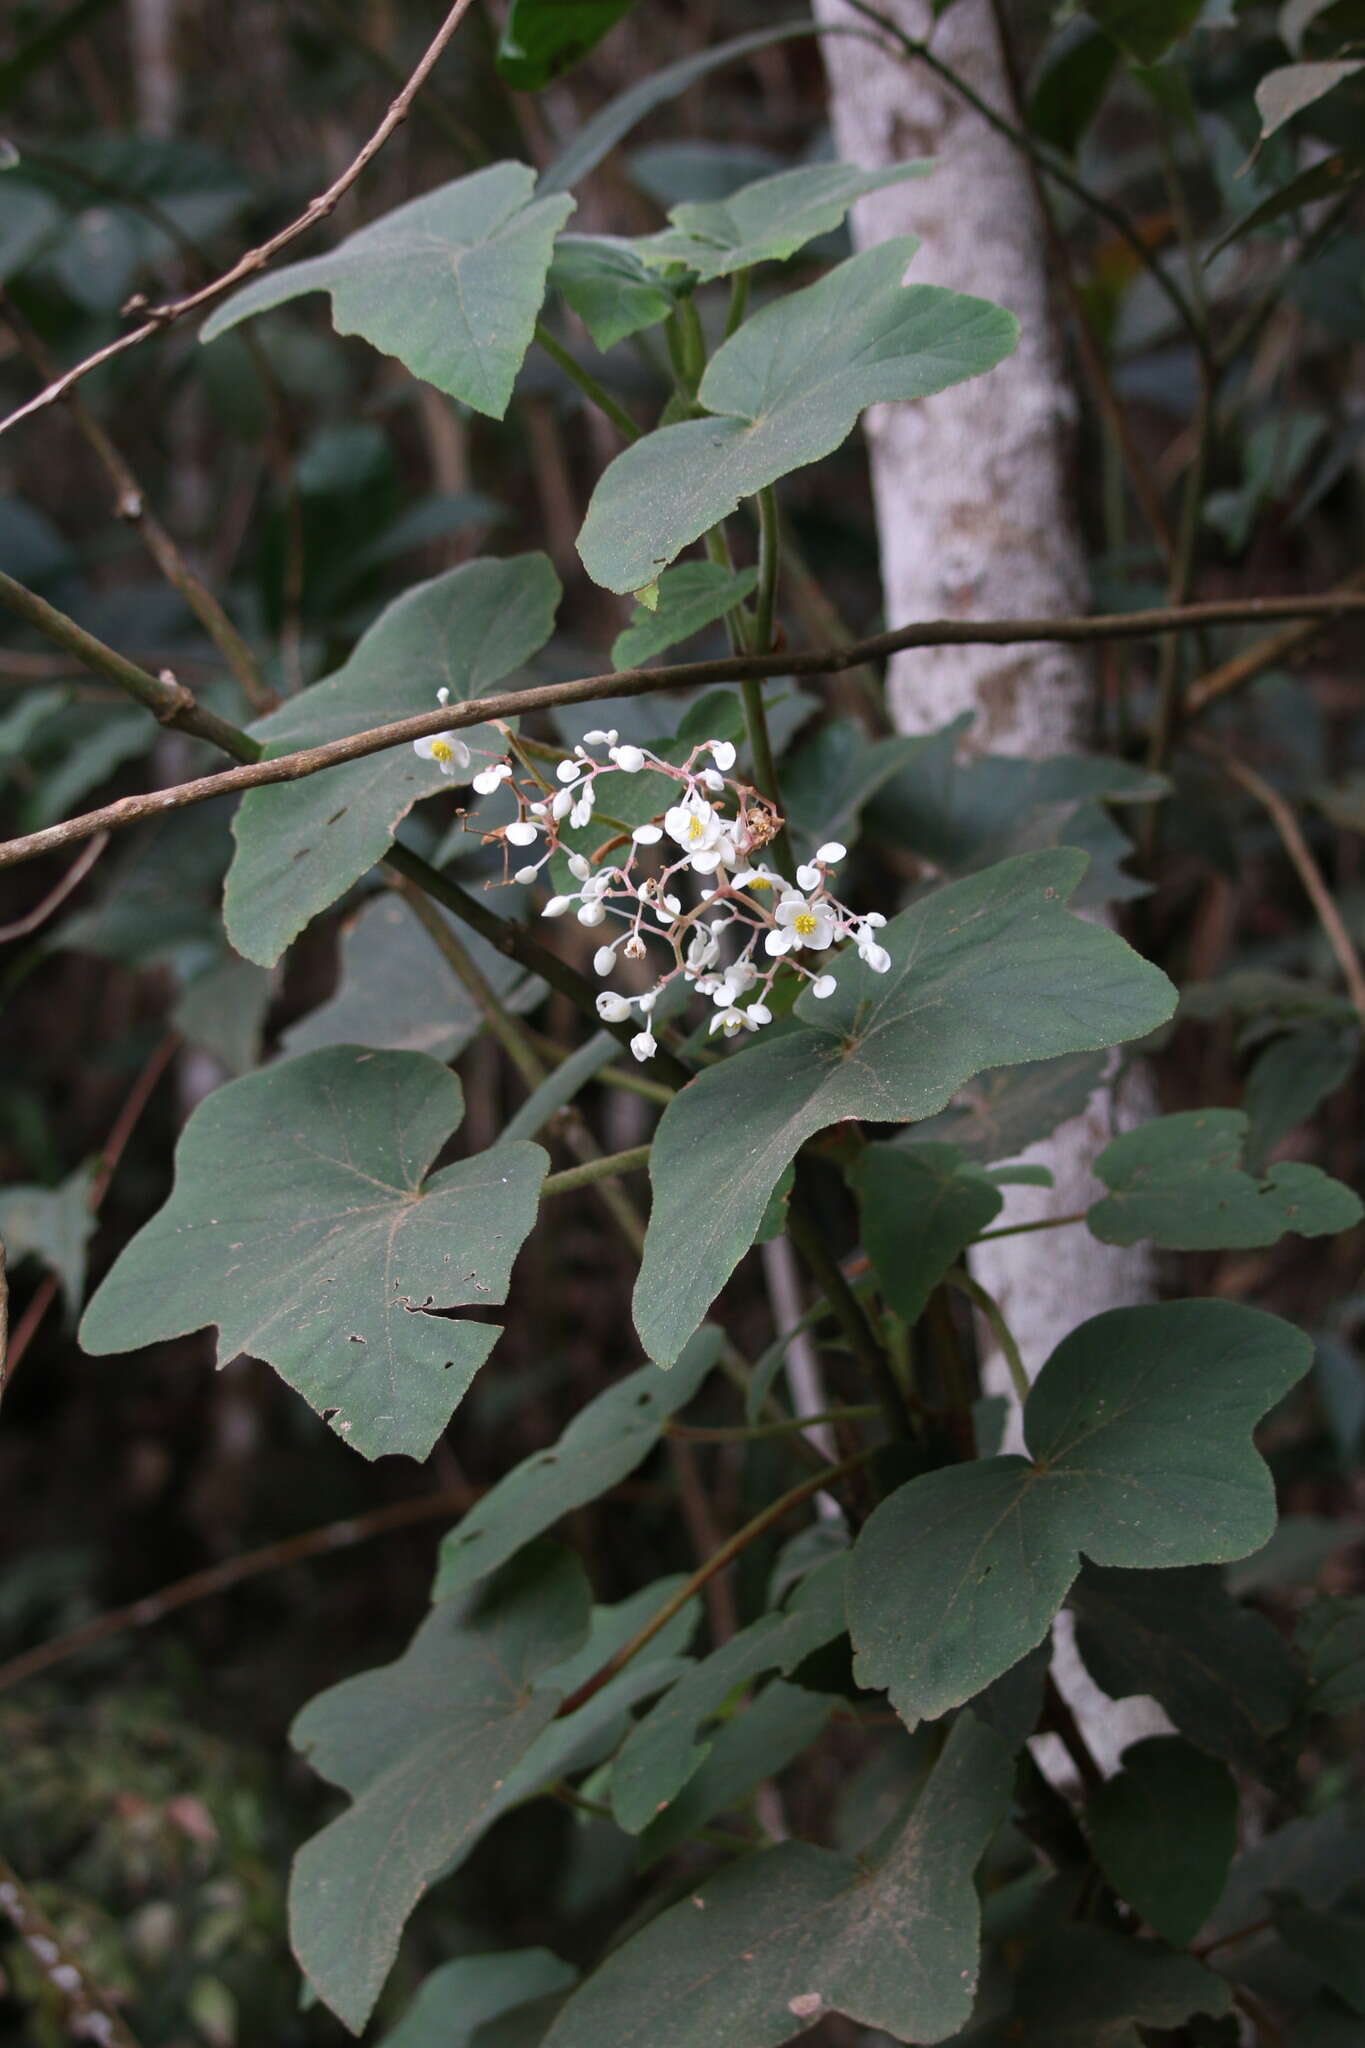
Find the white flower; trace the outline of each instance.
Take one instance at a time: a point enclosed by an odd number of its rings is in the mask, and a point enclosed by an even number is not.
[[[824,974],[814,979],[811,984],[810,992],[814,998],[821,1000],[827,999],[837,991],[837,980],[832,974]]]
[[[503,761],[481,771],[474,777],[472,786],[477,793],[487,795],[494,793],[503,781],[511,778],[513,774],[512,767]]]
[[[818,848],[815,857],[816,862],[825,865],[834,865],[846,858],[847,848],[835,840],[823,844]]]
[[[557,918],[565,914],[571,906],[575,899],[567,895],[553,895],[544,907],[541,914],[545,918]]]
[[[593,899],[583,901],[577,913],[578,923],[588,927],[595,927],[605,921],[606,913],[605,908],[601,902]]]
[[[456,733],[449,731],[419,738],[413,742],[413,750],[420,759],[437,762],[443,776],[450,777],[469,769],[472,757],[467,745]]]
[[[585,901],[598,901],[610,892],[613,876],[609,873],[590,874],[583,884],[582,894]]]
[[[523,885],[529,885],[534,882],[539,872],[539,864],[525,866],[515,871],[513,877],[514,882]]]
[[[717,794],[723,791],[725,787],[725,777],[714,769],[704,769],[699,772],[698,779],[711,793]]]
[[[587,881],[592,873],[590,862],[583,856],[578,854],[572,854],[568,857],[567,864],[572,875],[580,881]]]
[[[652,1032],[647,1027],[630,1039],[630,1050],[637,1061],[644,1062],[653,1057],[657,1050],[657,1044]]]
[[[598,949],[594,956],[593,962],[594,970],[599,977],[603,977],[612,972],[615,964],[615,951],[612,945],[604,945]],[[601,1000],[599,996],[599,1005]]]
[[[596,999],[596,1007],[599,1017],[605,1022],[621,1022],[627,1020],[631,1013],[631,1005],[629,999],[613,991],[604,991],[599,993]]]
[[[742,1029],[757,1029],[757,1023],[750,1021],[751,1014],[733,1007],[729,1007],[718,1011],[710,1020],[708,1035],[713,1035],[719,1030],[723,1030],[727,1036],[733,1036]]]
[[[661,827],[653,823],[646,823],[634,829],[631,836],[634,843],[640,845],[652,845],[658,843],[663,835]]]
[[[872,971],[881,974],[888,973],[892,964],[891,957],[887,950],[868,937],[863,937],[857,941],[857,951],[860,958]]]
[[[861,921],[864,928],[869,929],[879,929],[885,927],[887,920],[883,914],[875,912],[865,914]]]
[[[572,806],[569,819],[571,827],[581,830],[590,823],[594,810],[594,785],[590,780],[583,788],[578,800]]]
[[[626,940],[622,949],[625,957],[632,960],[636,960],[645,957],[647,949],[643,938],[636,932],[632,932],[631,936]]]
[[[681,804],[671,807],[665,814],[663,821],[665,832],[689,853],[699,853],[708,850],[720,836],[724,822],[718,818],[713,807],[703,798],[694,792],[689,792]]]
[[[566,784],[574,783],[578,780],[581,770],[581,763],[574,759],[565,759],[559,762],[556,769],[556,774],[559,781]]]
[[[719,943],[714,935],[702,928],[695,928],[689,938],[686,956],[687,968],[698,974],[714,965],[719,957]]]
[[[781,889],[785,886],[782,877],[773,871],[761,866],[746,866],[735,873],[733,879],[736,887],[744,887],[759,893],[774,889]]]
[[[584,733],[583,738],[583,743],[588,746],[614,746],[619,736],[616,730],[593,729]]]
[[[822,878],[819,868],[813,865],[807,864],[798,867],[796,871],[796,879],[798,886],[802,891],[809,892],[819,887]]]
[[[510,823],[505,829],[505,836],[510,844],[521,847],[534,845],[541,829],[538,825],[528,820],[520,820]]]
[[[573,796],[567,789],[561,789],[555,793],[550,805],[551,814],[554,820],[560,822],[567,816],[573,807]]]
[[[734,767],[736,759],[736,748],[731,742],[723,740],[714,740],[709,743],[709,750],[717,768],[727,772]]]
[[[772,1019],[772,1013],[766,1004],[760,1002],[750,1003],[745,1013],[745,1021],[749,1028],[754,1029],[770,1023]]]
[[[610,757],[620,771],[629,774],[640,772],[645,766],[646,758],[642,750],[637,747],[629,745],[612,745],[609,751]]]
[[[779,932],[769,934],[767,949],[771,955],[776,950],[770,941],[780,934],[787,934],[789,944],[779,950],[824,950],[832,943],[836,932],[835,918],[827,904],[790,892],[779,904],[776,915]]]

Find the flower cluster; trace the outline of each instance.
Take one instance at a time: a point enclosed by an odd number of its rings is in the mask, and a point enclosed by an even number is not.
[[[509,753],[474,773],[471,752],[454,731],[413,742],[417,753],[487,796],[504,787],[517,804],[517,818],[485,836],[515,851],[514,881],[530,885],[559,853],[576,887],[551,895],[541,913],[552,920],[572,913],[584,927],[605,929],[593,966],[604,979],[622,963],[662,954],[654,983],[638,994],[604,990],[596,1000],[604,1022],[639,1022],[630,1049],[643,1062],[657,1051],[652,1015],[665,988],[678,977],[713,1004],[709,1032],[732,1036],[771,1023],[773,982],[784,969],[809,982],[817,1000],[833,995],[837,983],[823,956],[847,940],[873,972],[886,973],[892,961],[876,935],[886,920],[876,912],[856,916],[830,891],[830,871],[847,856],[845,846],[830,840],[789,881],[761,859],[783,822],[755,790],[732,777],[737,749],[721,738],[698,743],[679,766],[645,747],[622,743],[616,730],[594,730],[555,766],[552,779],[542,774],[527,750],[509,737]],[[661,802],[647,821],[632,826],[598,809],[598,777],[644,773],[667,780],[674,802]],[[606,836],[591,856],[564,843],[565,830],[582,833],[596,821]]]

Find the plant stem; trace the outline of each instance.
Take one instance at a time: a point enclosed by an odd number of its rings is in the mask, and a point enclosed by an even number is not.
[[[541,320],[535,325],[535,338],[545,352],[598,410],[631,442],[640,438],[642,430],[625,409],[600,382],[557,339]]]
[[[795,1508],[865,1463],[876,1453],[865,1449],[834,1465],[822,1464],[820,1470],[771,1503],[736,1532],[670,1596],[636,1634],[560,1704],[556,1718],[566,1717],[588,1702],[658,1634],[713,1577]]]
[[[1023,1222],[983,1232],[970,1241],[972,1246],[999,1239],[1027,1233],[1052,1229],[1087,1221],[1088,1211],[1078,1211],[1063,1215]]]
[[[729,304],[723,338],[727,340],[735,333],[746,317],[750,290],[751,270],[745,269],[736,273],[732,278]]]
[[[1016,1395],[1021,1405],[1028,1399],[1030,1383],[1018,1346],[998,1304],[981,1284],[959,1267],[954,1267],[945,1276],[945,1282],[967,1296],[985,1318],[1005,1360]]]
[[[618,1153],[604,1156],[548,1176],[542,1184],[540,1192],[542,1199],[576,1190],[601,1180],[639,1170],[647,1165],[651,1148],[648,1143]]]

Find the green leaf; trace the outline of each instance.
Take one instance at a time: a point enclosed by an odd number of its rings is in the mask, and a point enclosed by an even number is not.
[[[436,1310],[504,1302],[514,1257],[534,1223],[548,1156],[534,1144],[503,1145],[429,1174],[430,1165],[464,1117],[460,1080],[426,1056],[338,1046],[284,1061],[218,1088],[199,1105],[179,1139],[172,1197],[126,1247],[85,1311],[79,1341],[91,1354],[121,1353],[217,1324],[222,1364],[241,1352],[267,1360],[361,1454],[426,1456],[500,1333],[496,1325],[450,1319]]]
[[[89,1203],[95,1168],[86,1164],[56,1187],[15,1184],[0,1190],[0,1242],[4,1245],[11,1277],[22,1259],[32,1257],[58,1279],[68,1314],[74,1317],[84,1295],[87,1249],[96,1224]]]
[[[455,702],[484,694],[544,646],[552,630],[561,587],[546,556],[532,554],[503,561],[480,558],[410,589],[384,610],[342,668],[287,702],[252,729],[272,753],[290,752],[436,707],[436,690],[446,686]],[[420,759],[409,744],[373,754],[302,780],[248,790],[233,825],[237,849],[223,896],[228,935],[240,954],[263,965],[273,964],[306,923],[335,901],[387,851],[398,825],[416,801],[450,788],[437,763]],[[500,757],[505,743],[491,727],[463,729],[461,736],[471,748]]]
[[[1261,117],[1261,140],[1271,136],[1293,118],[1365,67],[1365,60],[1344,60],[1340,61],[1299,63],[1277,68],[1266,73],[1255,87],[1255,102]]]
[[[1295,1643],[1307,1660],[1310,1691],[1307,1711],[1331,1716],[1352,1712],[1365,1702],[1365,1596],[1318,1597],[1300,1618]]]
[[[474,2048],[476,2032],[484,2022],[574,1986],[578,1972],[547,1950],[538,1948],[462,1957],[437,1969],[427,1977],[399,2024],[383,2036],[378,2048]]]
[[[994,1734],[965,1715],[956,1723],[919,1800],[881,1862],[871,1871],[854,1858],[794,1841],[736,1861],[621,1945],[571,1998],[546,2037],[545,2048],[623,2048],[636,2041],[657,2048],[771,2048],[802,2033],[832,2010],[902,2040],[939,2041],[970,2013],[978,1965],[979,1907],[971,1875],[1007,1808],[1012,1774],[1008,1754]]]
[[[634,244],[645,261],[663,265],[682,263],[704,283],[765,262],[786,260],[809,242],[840,227],[850,207],[863,196],[929,173],[935,168],[930,160],[913,160],[875,171],[839,163],[803,166],[746,184],[721,201],[683,203],[670,209],[671,227]]]
[[[1296,1660],[1271,1622],[1232,1599],[1217,1569],[1197,1568],[1158,1571],[1104,1570],[1087,1563],[1071,1592],[1070,1603],[1076,1615],[1077,1647],[1089,1673],[1112,1699],[1148,1694],[1156,1698],[1176,1727],[1198,1747],[1255,1775],[1264,1772],[1270,1740],[1287,1727],[1298,1710],[1303,1693],[1303,1676]]]
[[[723,1342],[720,1330],[707,1326],[696,1335],[672,1375],[665,1377],[655,1366],[645,1366],[601,1393],[581,1410],[552,1450],[536,1453],[507,1472],[442,1540],[432,1600],[441,1601],[475,1583],[569,1512],[606,1492],[636,1468],[660,1440],[670,1418],[690,1401],[715,1363]]]
[[[1333,154],[1301,171],[1238,219],[1209,249],[1203,259],[1206,265],[1235,241],[1323,198],[1331,199],[1348,191],[1365,176],[1365,167],[1343,154]]]
[[[881,1503],[864,1526],[851,1554],[847,1602],[858,1683],[887,1691],[907,1725],[934,1718],[972,1697],[1042,1640],[1079,1570],[1082,1551],[1097,1565],[1164,1567],[1226,1561],[1254,1551],[1275,1525],[1274,1485],[1249,1436],[1256,1421],[1304,1374],[1312,1353],[1306,1337],[1274,1316],[1221,1301],[1185,1301],[1106,1312],[1084,1323],[1059,1344],[1032,1387],[1023,1415],[1031,1457],[1005,1456],[937,1470],[913,1479]]]
[[[850,433],[862,408],[874,403],[923,397],[991,368],[1013,350],[1019,330],[1014,316],[989,303],[928,285],[903,286],[901,279],[917,244],[904,237],[887,241],[842,263],[818,282],[754,314],[711,358],[699,386],[699,402],[711,416],[667,426],[639,440],[614,459],[597,484],[577,548],[592,579],[623,594],[647,584],[685,548],[767,484],[834,451]]]
[[[1237,1844],[1237,1790],[1228,1768],[1175,1736],[1155,1736],[1130,1745],[1123,1753],[1121,1769],[1093,1791],[1086,1806],[1086,1826],[1097,1862],[1108,1881],[1158,1936],[1179,1948],[1189,1944],[1219,1900]]]
[[[742,1805],[758,1785],[775,1777],[820,1737],[836,1704],[835,1699],[776,1679],[716,1730],[706,1758],[664,1811],[656,1816],[640,1838],[641,1867],[647,1868],[671,1853],[714,1816]]]
[[[1295,1819],[1263,1836],[1236,1859],[1223,1895],[1207,1928],[1206,1939],[1217,1941],[1267,1918],[1275,1898],[1293,1892],[1306,1907],[1331,1907],[1348,1887],[1358,1884],[1365,1861],[1365,1829],[1353,1825],[1339,1806],[1307,1817]],[[1222,1967],[1239,1980],[1255,1982],[1268,1950],[1275,1946],[1272,1935],[1262,1935],[1229,1943]]]
[[[1086,12],[1114,41],[1131,61],[1142,66],[1154,65],[1165,56],[1169,48],[1196,24],[1205,0],[1084,0]]]
[[[1093,1170],[1111,1193],[1088,1212],[1088,1228],[1102,1242],[1126,1246],[1148,1239],[1164,1248],[1187,1251],[1268,1246],[1290,1232],[1309,1237],[1347,1230],[1362,1218],[1362,1204],[1350,1189],[1309,1164],[1278,1161],[1260,1181],[1242,1169],[1241,1160],[1250,1120],[1240,1111],[1209,1109],[1164,1116],[1120,1136],[1097,1156]]]
[[[580,1647],[589,1624],[589,1590],[581,1564],[569,1552],[520,1558],[474,1604],[445,1603],[431,1612],[397,1662],[340,1683],[312,1701],[295,1722],[291,1739],[320,1775],[352,1796],[350,1808],[304,1845],[295,1862],[290,1889],[290,1936],[298,1961],[325,2003],[356,2033],[364,2026],[396,1955],[403,1926],[419,1898],[479,1830],[507,1775],[552,1718],[563,1696],[557,1688],[536,1683]]]
[[[614,237],[565,235],[557,240],[548,279],[550,288],[558,291],[575,314],[582,320],[598,349],[605,351],[627,337],[662,322],[674,308],[674,291],[645,265],[630,242]]]
[[[743,602],[756,586],[757,572],[753,568],[737,572],[705,560],[684,562],[665,572],[658,580],[658,598],[653,611],[637,604],[629,626],[616,637],[611,650],[612,666],[619,670],[639,667],[710,625]]]
[[[849,1178],[859,1196],[863,1240],[886,1302],[909,1324],[917,1322],[933,1290],[968,1245],[995,1218],[1003,1204],[1002,1194],[985,1172],[950,1145],[918,1144],[911,1147],[876,1145],[863,1149]]]
[[[496,67],[500,78],[519,90],[540,90],[585,57],[634,5],[636,0],[512,0],[497,48]]]
[[[985,1073],[961,1091],[953,1105],[895,1142],[913,1145],[924,1141],[949,1142],[981,1164],[1014,1158],[1073,1117],[1079,1115],[1102,1082],[1108,1061],[1101,1051],[1028,1063]]]
[[[231,296],[204,323],[200,339],[208,342],[243,321],[315,290],[330,293],[334,326],[340,334],[359,334],[374,347],[396,357],[414,374],[480,413],[503,418],[542,303],[555,237],[573,210],[573,201],[561,193],[534,199],[535,173],[523,164],[508,162],[485,167],[385,214],[325,254],[269,273]]]
[[[971,2037],[972,2048],[1006,2048],[1006,2044],[1026,2042],[1029,2048],[1142,2048],[1134,2023],[1161,2029],[1175,2029],[1197,2012],[1219,2017],[1231,2009],[1230,1989],[1221,1977],[1191,1957],[1175,1954],[1161,1945],[1092,1926],[1073,1926],[1049,1931],[1026,1947],[1016,1984],[1011,2019]]]
[[[426,1053],[445,1063],[453,1059],[483,1028],[483,1015],[436,951],[431,937],[399,896],[386,891],[367,902],[342,933],[339,983],[334,996],[289,1028],[282,1041],[286,1052],[299,1053],[337,1044],[363,1045],[383,1049]],[[517,1014],[534,1005],[545,986],[477,935],[461,927],[459,939],[504,1006]]]
[[[1111,1044],[1145,1034],[1170,1013],[1175,993],[1162,975],[1111,933],[1069,915],[1063,904],[1079,878],[1084,857],[1069,850],[1025,856],[936,891],[890,922],[881,934],[894,966],[883,976],[844,954],[836,965],[837,993],[821,1002],[803,993],[794,1014],[804,1027],[768,1038],[705,1071],[671,1101],[657,1128],[650,1163],[654,1202],[635,1298],[636,1325],[649,1356],[666,1365],[674,1359],[750,1244],[778,1175],[808,1137],[841,1120],[897,1121],[932,1116],[970,1076],[989,1067]]]
[[[709,1745],[699,1733],[737,1687],[772,1669],[787,1676],[813,1652],[844,1633],[843,1591],[846,1555],[837,1554],[800,1581],[786,1609],[769,1612],[734,1636],[677,1682],[631,1732],[612,1768],[611,1807],[617,1824],[631,1833],[641,1833],[668,1805],[706,1760]]]

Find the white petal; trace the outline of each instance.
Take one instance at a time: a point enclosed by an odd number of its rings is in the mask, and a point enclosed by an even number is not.
[[[620,771],[630,774],[639,772],[645,767],[645,755],[639,748],[628,745],[611,747],[611,757]]]
[[[476,793],[489,796],[497,790],[503,778],[496,769],[490,768],[481,771],[473,777],[472,786]]]
[[[514,872],[513,881],[522,885],[528,885],[534,882],[539,872],[539,864],[522,867]]]
[[[450,692],[449,688],[444,686],[437,690],[437,700],[440,705],[444,706],[449,703],[450,697]]]
[[[631,1015],[631,1006],[628,999],[613,991],[602,991],[596,998],[597,1013],[605,1022],[623,1022]]]
[[[565,914],[572,905],[574,899],[567,895],[556,895],[551,897],[542,910],[542,916],[546,918],[556,918]]]
[[[577,880],[585,881],[591,876],[591,866],[586,858],[578,854],[571,854],[568,858],[567,864],[571,873]]]
[[[582,903],[576,915],[581,925],[591,927],[601,924],[605,919],[606,914],[604,906],[598,901],[590,900]]]
[[[812,982],[810,992],[816,999],[823,1000],[833,995],[837,989],[837,980],[832,974],[826,974],[818,977]]]
[[[847,857],[847,848],[838,841],[830,841],[820,846],[817,850],[815,858],[818,863],[829,865],[836,864]]]
[[[774,929],[767,933],[764,941],[765,951],[771,957],[780,957],[791,951],[796,943],[792,934],[788,931]]]
[[[713,740],[710,744],[710,752],[717,768],[727,772],[735,765],[736,750],[733,744],[724,740]]]
[[[561,822],[573,808],[573,799],[571,793],[564,788],[555,793],[550,806],[552,818]]]
[[[594,970],[600,978],[612,972],[615,964],[615,949],[609,945],[604,945],[598,949],[594,956],[593,962]]]
[[[539,835],[540,827],[527,819],[511,822],[505,829],[505,835],[510,844],[520,847],[528,847],[534,845]]]
[[[656,1042],[651,1031],[645,1030],[635,1035],[630,1042],[630,1050],[638,1062],[644,1062],[653,1057],[657,1049]]]
[[[556,769],[557,778],[563,783],[569,783],[577,781],[581,772],[581,762],[571,759],[564,759],[559,762]]]
[[[820,869],[808,864],[797,867],[796,878],[798,886],[804,891],[808,892],[818,887],[821,880]]]
[[[609,736],[605,729],[593,729],[583,733],[583,743],[588,746],[602,746],[608,744]]]
[[[634,843],[641,845],[652,845],[658,843],[663,835],[662,830],[659,825],[652,823],[646,823],[634,829],[632,836]]]

